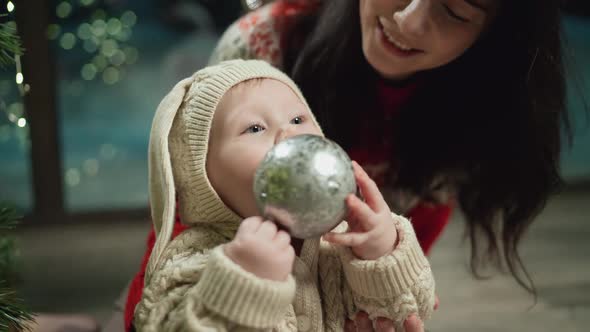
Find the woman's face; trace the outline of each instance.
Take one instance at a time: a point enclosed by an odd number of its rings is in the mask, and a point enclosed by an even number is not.
[[[418,72],[431,69],[445,65],[463,54],[477,39],[493,19],[497,10],[497,0],[360,0],[360,12],[363,53],[372,67],[384,77],[391,79],[404,79]]]

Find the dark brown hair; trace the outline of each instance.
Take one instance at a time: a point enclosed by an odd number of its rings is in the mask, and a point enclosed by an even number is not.
[[[559,159],[561,144],[561,129],[571,136],[565,105],[565,83],[562,60],[559,0],[520,0],[501,7],[490,27],[470,49],[448,65],[416,75],[423,82],[409,104],[400,111],[399,120],[391,132],[396,143],[394,164],[399,166],[392,177],[393,185],[409,190],[424,198],[429,198],[430,185],[435,176],[443,174],[451,177],[457,189],[458,202],[465,216],[471,247],[471,268],[476,277],[484,263],[493,263],[500,268],[504,263],[519,284],[534,293],[534,286],[517,251],[517,246],[525,230],[544,207],[550,195],[558,190],[562,182],[559,171]],[[303,18],[295,30],[300,38],[292,38],[285,56],[286,70],[300,87],[325,130],[326,134],[346,148],[358,140],[357,121],[375,109],[375,86],[378,76],[364,58],[361,46],[359,7],[357,0],[325,1],[319,14]]]

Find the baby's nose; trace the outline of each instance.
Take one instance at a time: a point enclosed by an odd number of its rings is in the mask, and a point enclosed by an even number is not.
[[[299,134],[293,127],[295,126],[285,126],[287,127],[281,129],[278,134],[275,141],[275,144],[277,144],[285,139],[298,135]]]

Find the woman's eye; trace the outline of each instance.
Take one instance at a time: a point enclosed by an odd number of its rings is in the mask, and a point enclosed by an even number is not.
[[[256,133],[261,132],[266,129],[260,125],[252,125],[246,129],[243,133]]]
[[[299,116],[294,118],[293,118],[290,123],[293,124],[300,124],[304,122],[304,121],[303,117]]]
[[[465,18],[460,16],[454,12],[451,8],[446,5],[443,4],[444,7],[448,15],[452,18],[458,21],[465,23],[469,22],[469,20]]]

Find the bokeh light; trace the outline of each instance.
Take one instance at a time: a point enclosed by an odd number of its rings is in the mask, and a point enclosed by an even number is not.
[[[104,70],[103,75],[103,81],[108,84],[114,84],[119,81],[120,75],[119,76],[119,71],[117,68],[113,67],[109,67]]]
[[[95,77],[97,73],[97,69],[95,65],[93,64],[86,64],[82,67],[81,71],[81,75],[84,80],[93,80]]]
[[[84,41],[83,46],[84,50],[85,50],[89,53],[95,53],[98,49],[98,42],[95,37],[91,37],[91,38]]]
[[[81,40],[86,40],[92,37],[92,33],[93,34],[91,25],[87,23],[84,23],[80,25],[77,30],[77,34],[78,38],[83,39]]]
[[[15,122],[24,115],[24,108],[23,104],[19,102],[15,102],[8,106],[7,111],[6,109],[8,117],[11,122]]]
[[[121,21],[125,27],[132,27],[136,24],[137,18],[136,14],[134,12],[130,11],[127,11],[123,13],[121,17]]]
[[[116,18],[112,18],[108,20],[107,25],[107,33],[112,36],[116,36],[121,30],[122,28],[122,24],[120,20]]]
[[[108,64],[108,60],[101,54],[99,54],[94,57],[92,62],[96,67],[98,71],[102,71],[106,68]]]
[[[128,27],[123,27],[116,35],[115,37],[120,41],[127,41],[131,38],[132,32],[132,30]]]
[[[113,55],[118,48],[118,44],[117,41],[110,39],[106,39],[108,40],[103,41],[101,45],[101,49],[100,51],[104,56],[109,57]]]
[[[71,13],[72,11],[72,7],[70,3],[65,1],[62,1],[56,8],[56,15],[60,18],[64,18],[68,17]]]
[[[72,49],[75,45],[77,40],[75,35],[73,33],[69,33],[69,32],[63,34],[60,40],[60,43],[61,47],[67,50],[68,50]]]
[[[105,21],[102,19],[98,19],[92,22],[92,32],[95,36],[99,37],[103,36],[106,32],[107,25]]]
[[[90,176],[95,176],[98,174],[99,168],[99,161],[93,158],[92,159],[88,159],[84,161],[82,168],[85,174],[89,175]]]
[[[126,57],[124,52],[119,49],[118,48],[110,58],[109,56],[109,60],[112,65],[116,66],[120,66],[125,63],[125,61]]]
[[[132,37],[132,27],[137,24],[137,15],[129,9],[116,17],[112,16],[103,9],[98,8],[92,11],[86,22],[82,22],[69,33],[62,30],[68,29],[69,25],[50,24],[46,33],[50,40],[58,40],[61,47],[66,50],[71,50],[78,44],[93,58],[80,67],[80,75],[83,80],[93,80],[100,76],[106,84],[114,84],[122,79],[126,72],[124,67],[135,63],[138,58],[138,49],[128,46],[127,41]],[[55,9],[61,19],[72,15],[73,6],[89,6],[97,3],[96,0],[61,0]]]
[[[65,181],[68,186],[77,186],[80,182],[81,177],[80,175],[80,171],[76,168],[71,168],[66,171],[65,176]]]

